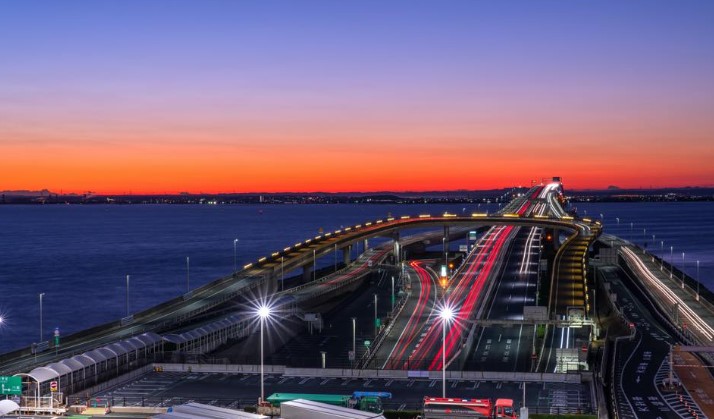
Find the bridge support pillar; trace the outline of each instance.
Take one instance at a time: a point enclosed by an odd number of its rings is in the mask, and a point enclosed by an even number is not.
[[[343,262],[345,266],[349,265],[351,262],[351,255],[352,245],[348,245],[342,249],[343,257]]]
[[[280,286],[281,286],[279,278],[280,278],[280,267],[278,267],[278,271],[274,270],[267,276],[265,283],[267,288],[262,292],[266,293],[263,295],[270,295],[280,290]]]
[[[313,280],[314,275],[314,271],[312,261],[311,263],[304,265],[303,266],[303,271],[302,278],[304,282],[309,282]]]
[[[390,234],[391,239],[394,241],[392,254],[393,254],[394,261],[395,265],[400,263],[401,257],[401,245],[399,242],[400,236],[399,231],[395,231]]]

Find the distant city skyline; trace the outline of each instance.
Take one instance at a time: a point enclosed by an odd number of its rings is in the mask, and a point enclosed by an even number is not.
[[[567,189],[584,189],[710,186],[714,183],[714,25],[714,4],[709,2],[607,1],[592,3],[553,1],[480,2],[476,1],[214,1],[90,2],[29,1],[0,3],[0,159],[0,190],[48,190],[70,193],[124,194],[282,192],[355,192],[496,189],[561,175]]]

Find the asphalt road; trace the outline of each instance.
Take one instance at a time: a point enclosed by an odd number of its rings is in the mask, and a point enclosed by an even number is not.
[[[670,418],[691,417],[684,403],[693,404],[688,395],[682,394],[682,402],[677,393],[667,393],[659,389],[663,379],[667,376],[669,344],[676,342],[668,331],[641,300],[638,294],[624,285],[624,272],[614,269],[607,275],[613,291],[618,295],[618,306],[629,322],[634,323],[636,332],[633,339],[621,340],[617,348],[617,355],[615,367],[615,381],[617,388],[617,402],[623,418],[663,419]]]
[[[485,317],[489,319],[522,319],[523,305],[535,305],[537,273],[539,256],[539,240],[529,238],[532,228],[521,228],[506,253],[505,265],[501,275],[498,275],[498,282]],[[530,326],[515,326],[511,327],[494,326],[482,328],[473,350],[468,358],[464,369],[473,370],[506,371],[531,371],[531,358],[534,328]]]

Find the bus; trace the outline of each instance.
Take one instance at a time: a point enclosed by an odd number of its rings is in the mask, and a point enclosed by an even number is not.
[[[481,418],[487,419],[496,418],[501,418],[516,419],[517,415],[513,405],[513,400],[509,399],[497,399],[494,404],[490,399],[474,399],[446,398],[424,397],[423,419],[464,419]]]

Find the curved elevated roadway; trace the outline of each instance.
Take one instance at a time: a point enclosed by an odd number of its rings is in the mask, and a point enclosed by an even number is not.
[[[281,273],[312,265],[315,259],[349,247],[374,237],[389,237],[394,239],[395,255],[399,254],[399,231],[411,228],[465,226],[473,227],[489,225],[502,226],[536,226],[571,233],[560,248],[552,280],[555,284],[555,301],[563,301],[564,290],[570,291],[566,284],[576,283],[585,277],[582,262],[587,243],[593,240],[599,230],[599,226],[587,220],[529,217],[508,211],[508,206],[498,214],[475,213],[468,216],[458,216],[454,214],[405,216],[376,220],[326,233],[285,248],[246,266],[240,271],[205,285],[184,295],[121,320],[99,326],[65,337],[57,352],[51,347],[44,352],[36,355],[27,348],[0,356],[0,373],[7,375],[63,357],[70,353],[77,353],[138,334],[150,331],[161,333],[191,322],[196,318],[208,314],[212,309],[237,298],[243,298],[247,295],[265,296],[277,291],[277,282]],[[519,200],[530,198],[526,196],[515,199],[514,205],[520,205]]]

